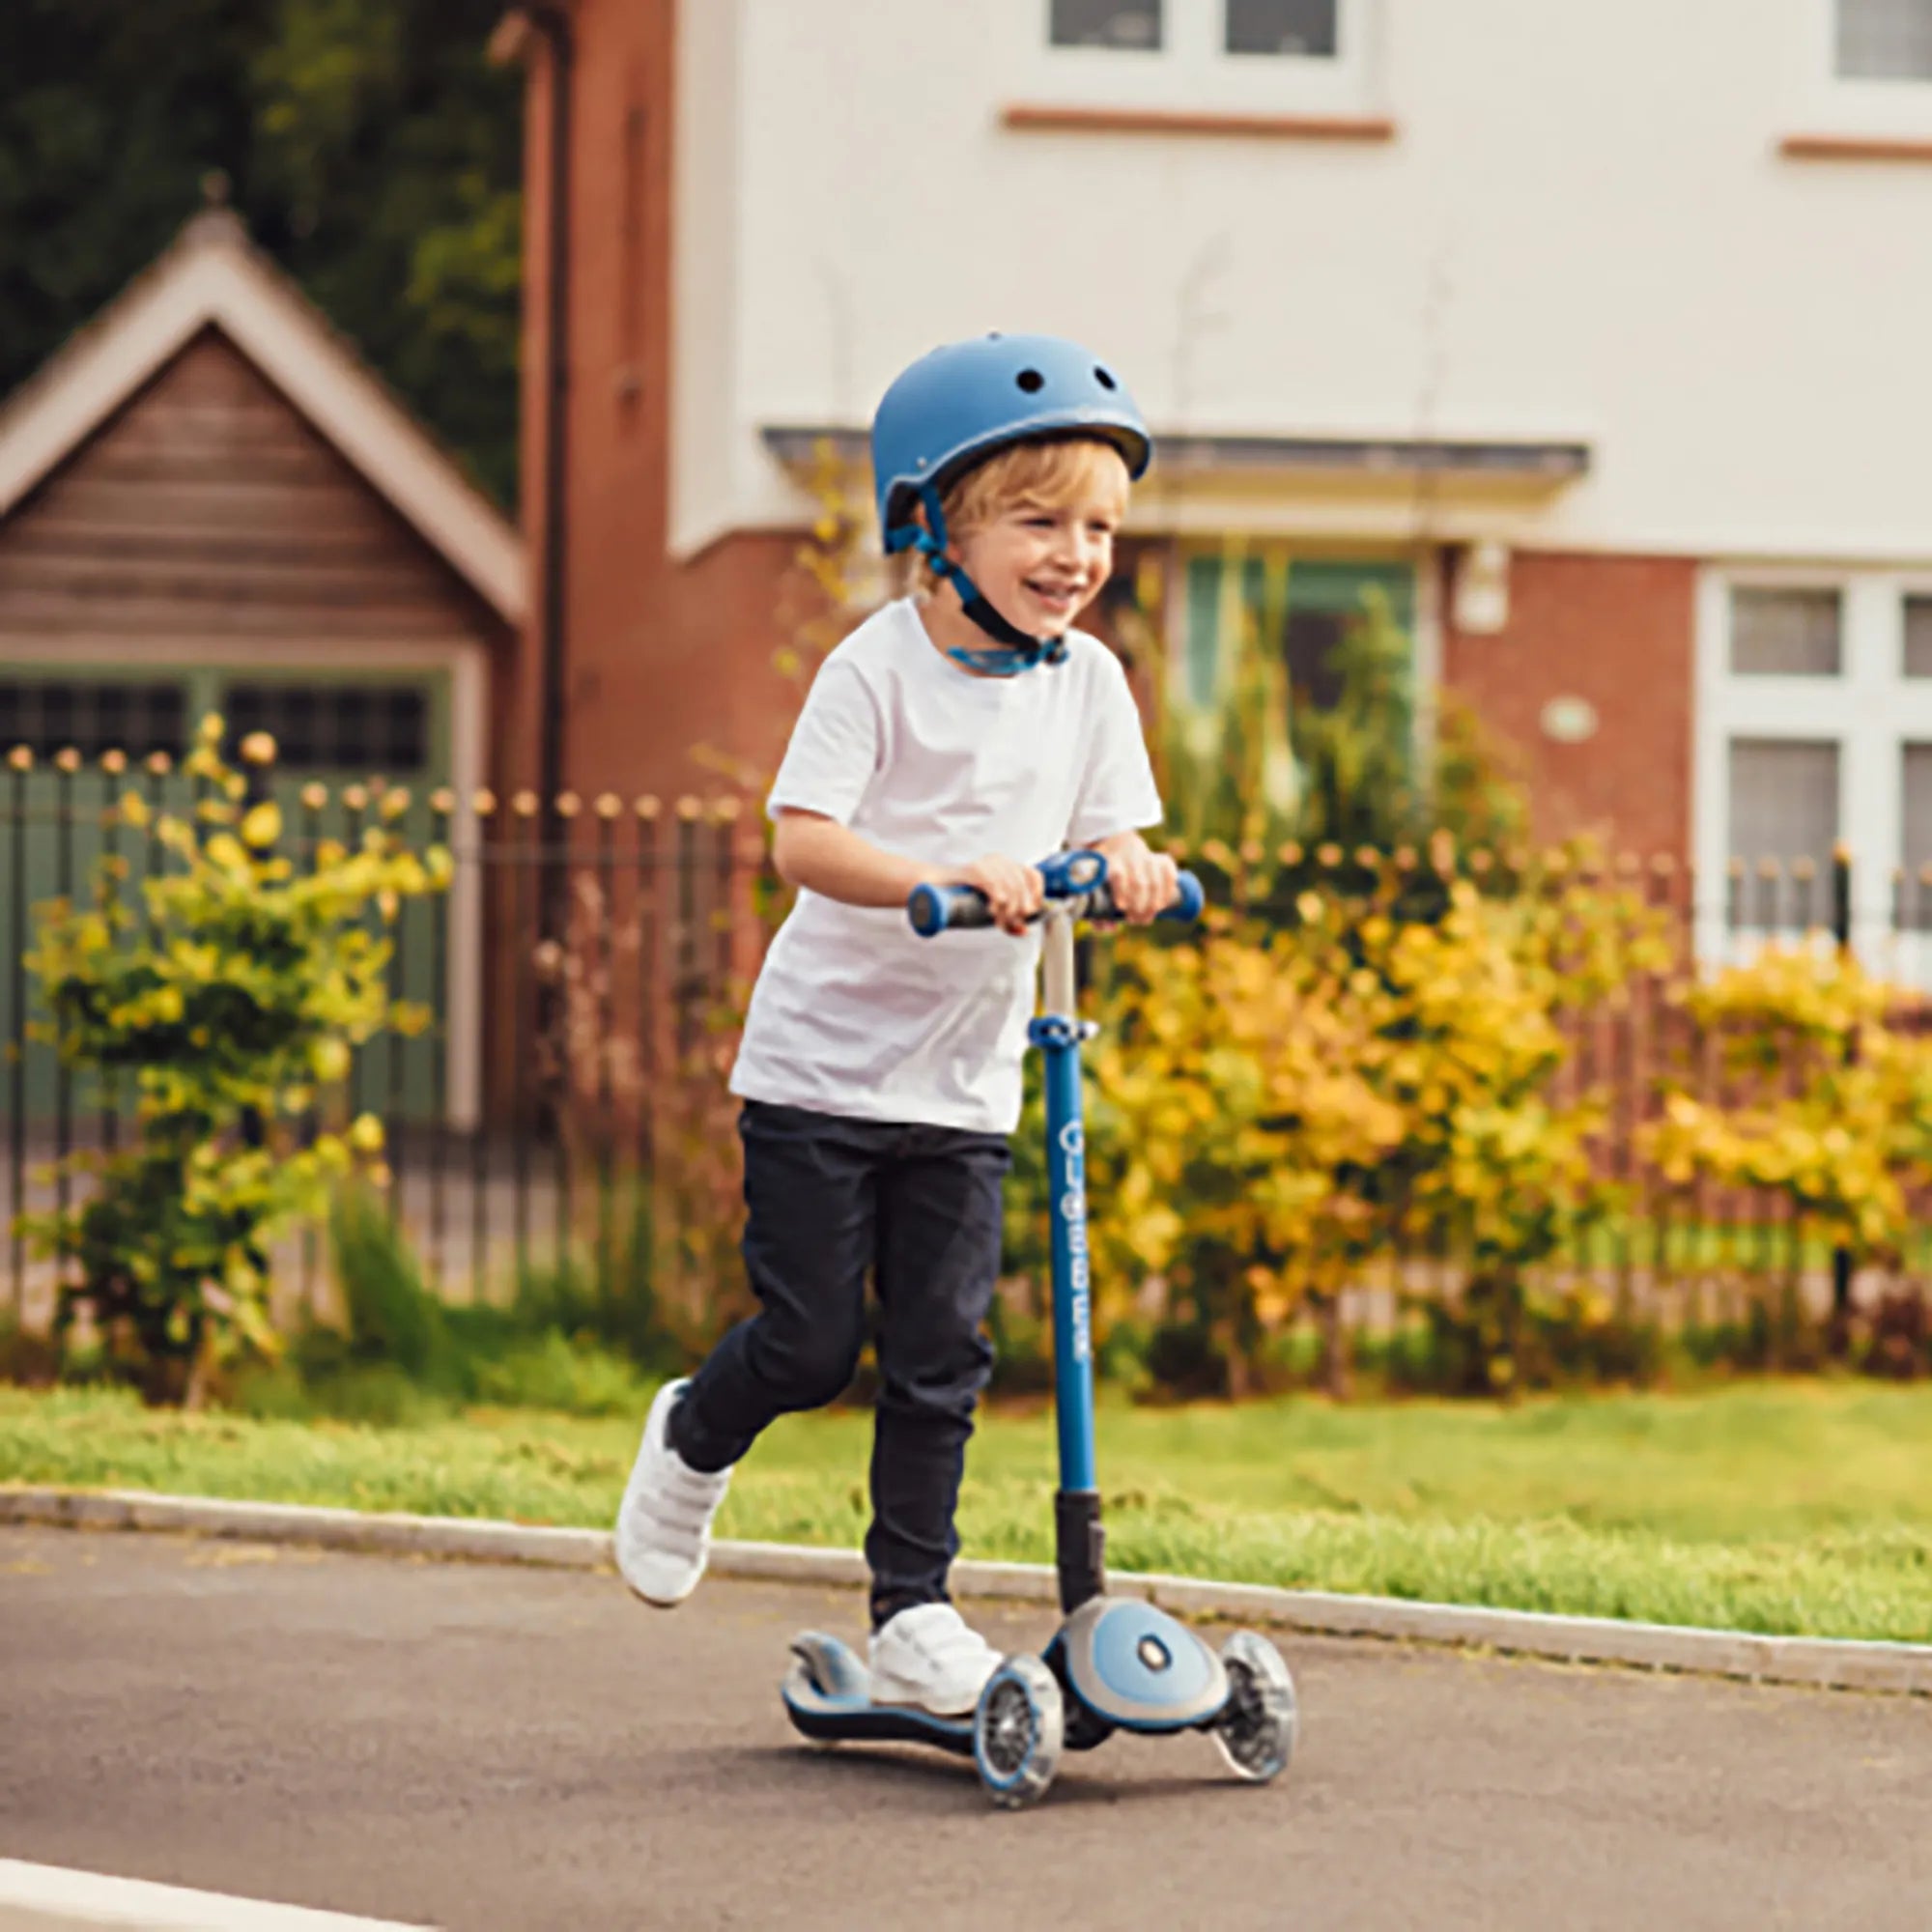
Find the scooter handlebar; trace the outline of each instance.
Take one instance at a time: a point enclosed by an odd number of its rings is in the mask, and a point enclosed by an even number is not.
[[[1045,876],[1047,897],[1067,904],[1075,918],[1108,923],[1120,917],[1105,879],[1105,861],[1094,853],[1060,854],[1039,867]],[[920,936],[929,938],[949,930],[985,928],[995,923],[986,900],[975,887],[925,884],[914,889],[906,905],[911,925]],[[1156,917],[1161,921],[1191,923],[1200,918],[1206,899],[1199,877],[1184,869],[1178,876],[1179,893],[1173,903]]]

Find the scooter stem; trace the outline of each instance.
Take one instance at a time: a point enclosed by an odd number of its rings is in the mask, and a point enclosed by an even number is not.
[[[1030,1028],[1030,1039],[1042,1053],[1047,1124],[1056,1401],[1060,1483],[1056,1503],[1056,1555],[1062,1607],[1067,1613],[1104,1593],[1103,1532],[1095,1475],[1091,1264],[1088,1239],[1080,1043],[1093,1030],[1078,1019],[1072,919],[1067,909],[1049,904],[1044,923],[1041,1011]]]

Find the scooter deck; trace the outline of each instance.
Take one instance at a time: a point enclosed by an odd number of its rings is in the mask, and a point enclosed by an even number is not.
[[[789,1719],[802,1734],[818,1742],[900,1742],[935,1747],[968,1758],[974,1753],[974,1717],[944,1718],[916,1707],[873,1703],[868,1672],[853,1652],[838,1639],[809,1632],[793,1641],[794,1662],[781,1690]]]

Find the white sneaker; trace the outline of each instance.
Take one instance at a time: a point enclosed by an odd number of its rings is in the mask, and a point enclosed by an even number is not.
[[[901,1610],[871,1635],[869,1657],[872,1701],[877,1704],[914,1705],[940,1717],[961,1717],[974,1712],[984,1684],[1002,1661],[1001,1655],[966,1624],[953,1605],[936,1602]]]
[[[660,1607],[672,1607],[692,1594],[708,1562],[711,1524],[729,1484],[729,1468],[713,1474],[691,1470],[667,1438],[668,1419],[689,1379],[668,1382],[654,1399],[615,1523],[613,1541],[616,1563],[626,1583],[640,1599]]]

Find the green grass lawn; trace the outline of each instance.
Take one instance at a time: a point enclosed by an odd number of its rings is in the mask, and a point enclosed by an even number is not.
[[[1690,1395],[1626,1395],[1531,1401],[1511,1408],[1428,1403],[1339,1408],[1308,1398],[1235,1408],[1136,1409],[1115,1400],[1102,1405],[1100,1460],[1114,1566],[1303,1587],[1782,1633],[1932,1641],[1932,1391],[1845,1382],[1768,1382]],[[609,1524],[635,1447],[637,1423],[498,1409],[400,1428],[152,1413],[116,1395],[0,1389],[0,1481],[141,1489],[602,1526]],[[864,1533],[867,1416],[837,1411],[781,1422],[739,1471],[720,1527],[724,1535],[852,1547]],[[967,1555],[1048,1561],[1054,1463],[1050,1417],[1007,1410],[984,1420],[972,1451],[960,1520]]]

